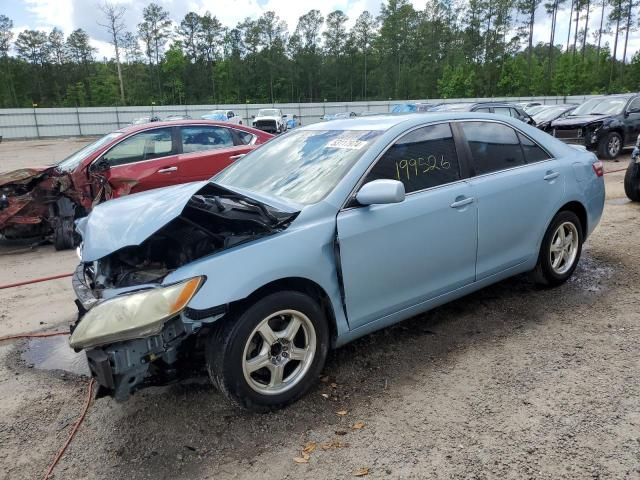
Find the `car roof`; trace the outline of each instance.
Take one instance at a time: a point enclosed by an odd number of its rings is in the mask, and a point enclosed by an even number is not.
[[[129,133],[146,130],[147,129],[153,129],[166,126],[195,125],[204,125],[221,126],[227,128],[231,127],[234,128],[242,128],[243,126],[232,125],[228,122],[207,120],[205,119],[186,119],[182,120],[161,121],[127,126],[117,130],[118,132]]]
[[[402,125],[410,128],[415,125],[420,125],[426,123],[457,120],[464,119],[489,120],[496,121],[496,115],[488,113],[451,111],[445,111],[441,112],[430,112],[410,113],[402,115],[395,114],[389,114],[354,117],[349,119],[339,119],[316,123],[298,128],[295,131],[305,130],[318,131],[318,130],[373,131],[385,131],[399,125]],[[505,117],[506,120],[511,117]]]

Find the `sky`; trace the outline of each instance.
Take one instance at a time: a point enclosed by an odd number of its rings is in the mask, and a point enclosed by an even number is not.
[[[325,17],[332,10],[341,9],[349,18],[349,26],[353,25],[358,15],[365,9],[375,14],[379,13],[381,0],[325,0],[321,2],[314,0],[155,0],[169,11],[174,22],[178,23],[190,10],[202,14],[209,10],[226,26],[234,26],[248,16],[256,18],[266,11],[275,11],[277,15],[287,22],[290,32],[294,29],[300,16],[312,9],[319,9]],[[98,49],[98,58],[113,56],[113,51],[104,28],[97,25],[100,18],[97,0],[4,0],[0,12],[13,20],[15,35],[26,29],[38,29],[49,31],[55,27],[61,28],[66,35],[76,28],[81,28],[88,32],[92,40],[92,45]],[[110,0],[126,6],[127,12],[125,23],[130,31],[135,32],[137,23],[141,22],[142,10],[151,0]],[[538,13],[534,33],[534,42],[549,40],[551,22],[541,6]],[[569,9],[560,12],[558,16],[558,28],[556,32],[556,43],[566,43]],[[627,59],[640,49],[640,32],[630,32]],[[599,27],[600,15],[599,9],[593,9],[590,18],[590,31],[595,31]],[[416,9],[424,9],[426,1],[422,0],[411,0]],[[622,59],[622,49],[623,35],[619,39],[619,49],[618,58]],[[602,39],[613,44],[613,38],[610,34]]]

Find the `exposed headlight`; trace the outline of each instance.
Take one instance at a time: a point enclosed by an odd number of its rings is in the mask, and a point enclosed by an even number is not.
[[[90,309],[75,329],[69,341],[71,347],[77,349],[84,349],[101,345],[159,334],[162,330],[164,323],[170,318],[181,312],[195,294],[203,281],[203,277],[196,277],[189,280],[168,286],[155,288],[113,298],[100,303]]]

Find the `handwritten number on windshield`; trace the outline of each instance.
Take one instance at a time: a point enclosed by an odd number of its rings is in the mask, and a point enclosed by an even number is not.
[[[430,155],[426,158],[420,157],[416,159],[404,159],[396,162],[396,175],[397,180],[409,180],[422,175],[426,175],[433,171],[450,169],[450,162],[444,159],[443,155],[438,159],[435,155]]]

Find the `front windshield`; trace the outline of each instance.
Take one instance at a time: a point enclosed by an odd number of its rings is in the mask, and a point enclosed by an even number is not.
[[[623,97],[615,97],[613,98],[597,98],[591,99],[576,108],[569,116],[617,114],[622,113],[628,99]]]
[[[312,130],[302,131],[298,130],[272,140],[244,157],[213,177],[212,181],[223,186],[245,190],[266,196],[277,197],[301,204],[310,204],[317,203],[331,191],[382,132],[378,131]]]
[[[433,112],[436,111],[466,111],[473,104],[467,103],[445,103],[434,107],[429,110]]]
[[[121,132],[112,132],[102,137],[94,142],[87,145],[78,151],[63,160],[57,164],[57,169],[67,172],[74,170],[85,158],[113,140],[124,134]]]
[[[416,105],[412,104],[398,104],[400,105],[396,105],[392,108],[391,113],[409,113],[416,112]]]
[[[550,121],[555,119],[568,109],[564,107],[548,107],[550,108],[545,108],[540,111],[536,113],[532,116],[535,122],[537,123]]]
[[[275,109],[262,109],[258,111],[258,116],[279,116],[279,111]]]
[[[221,115],[226,116],[226,111],[222,110],[214,110],[210,112],[209,115]]]

